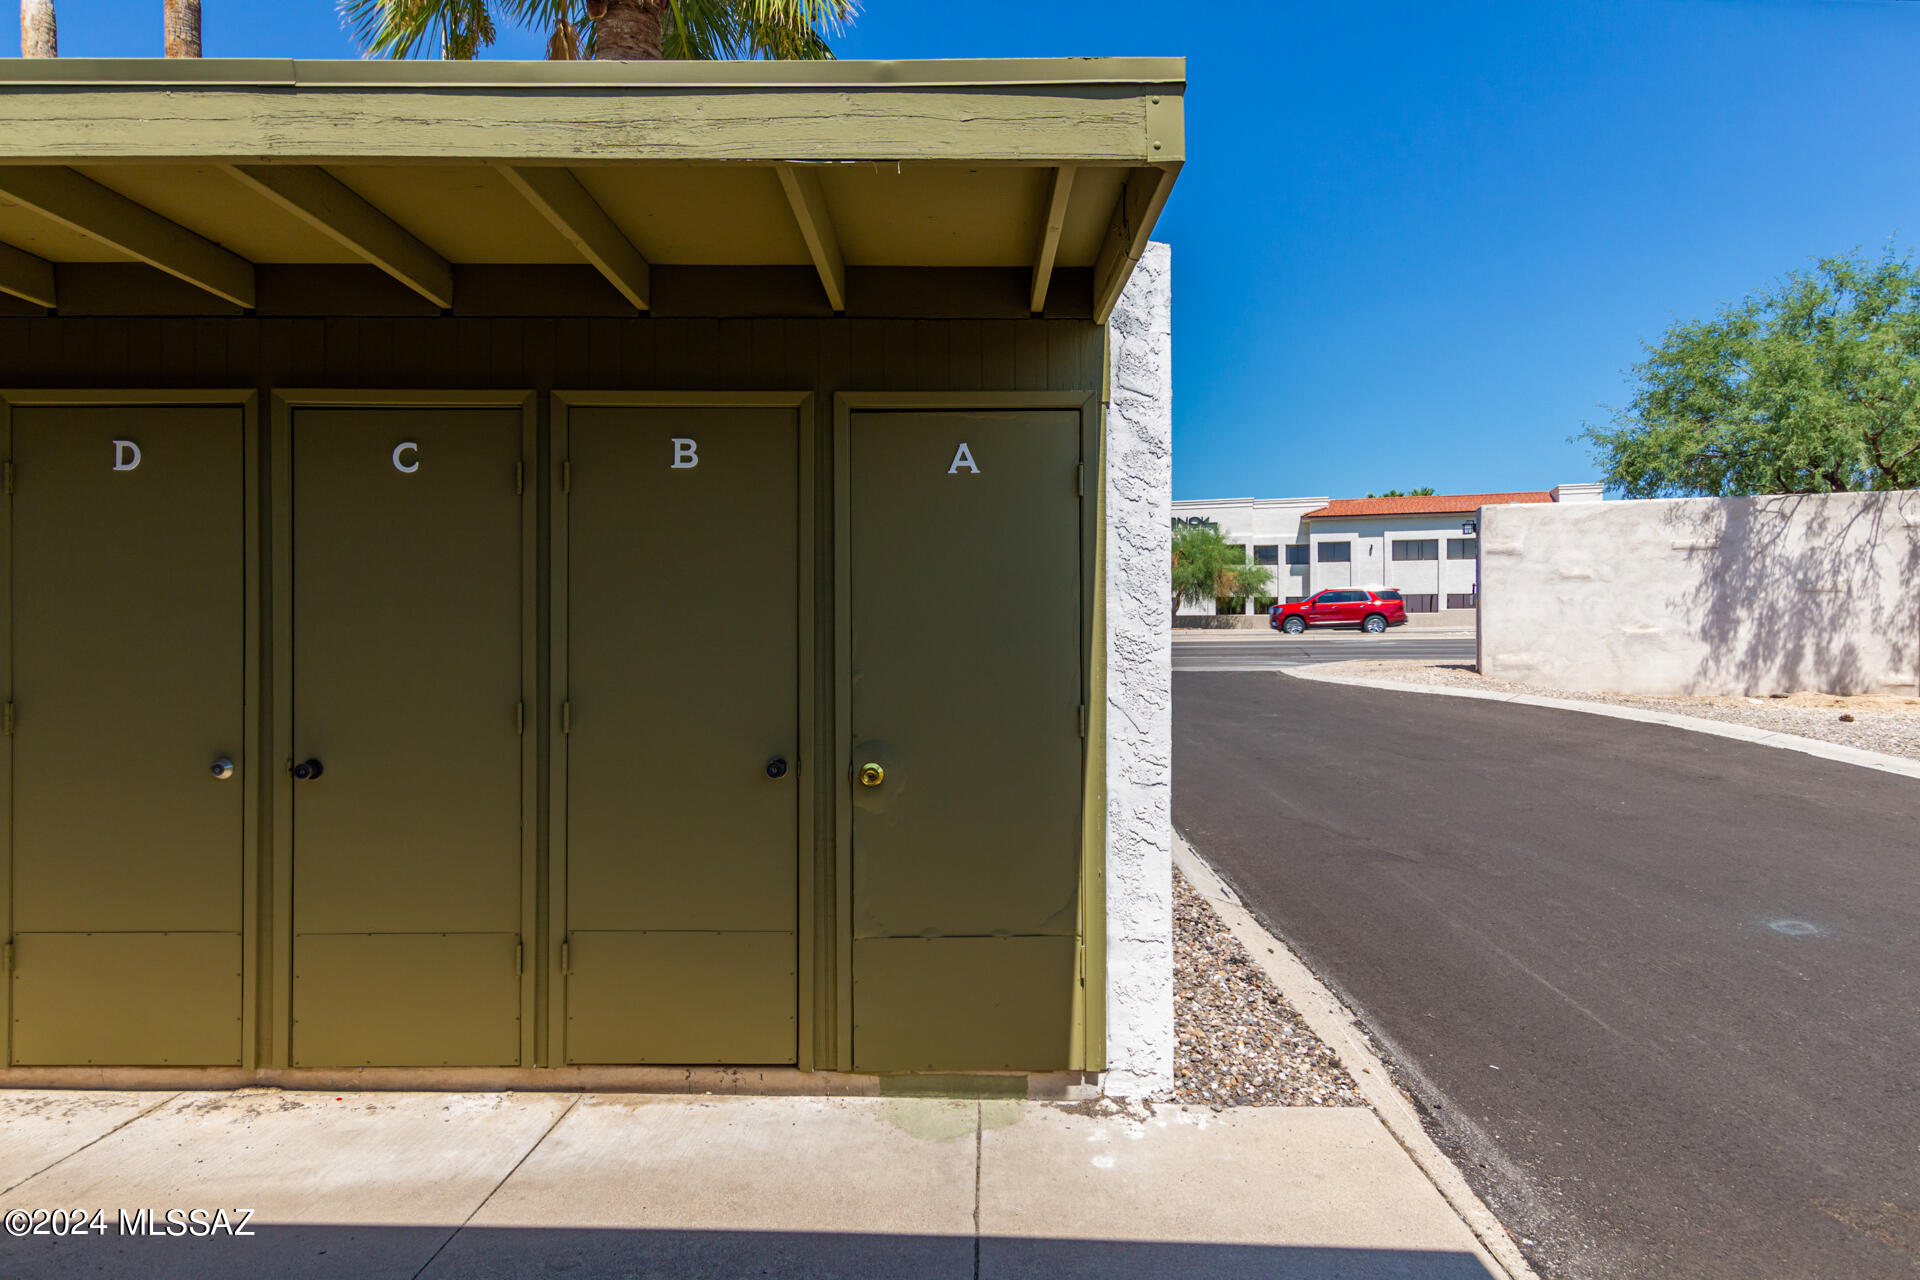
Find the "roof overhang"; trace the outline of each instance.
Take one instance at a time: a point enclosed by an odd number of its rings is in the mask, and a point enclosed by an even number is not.
[[[1183,59],[767,63],[568,63],[68,59],[0,61],[0,291],[57,310],[62,264],[145,262],[237,308],[254,307],[257,265],[372,264],[437,308],[451,308],[458,266],[590,264],[637,309],[651,306],[652,266],[811,266],[833,311],[846,309],[847,270],[884,267],[1021,268],[1030,274],[1031,311],[1042,312],[1056,271],[1091,273],[1094,317],[1104,322],[1145,245],[1184,157]]]

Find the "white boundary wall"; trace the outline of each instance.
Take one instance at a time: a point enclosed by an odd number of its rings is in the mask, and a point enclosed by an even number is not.
[[[1165,243],[1148,245],[1110,320],[1110,389],[1105,446],[1107,898],[1107,1092],[1119,1096],[1160,1096],[1172,1090],[1175,1049],[1173,1002],[1171,778],[1171,529],[1172,361],[1170,249]]]
[[[1920,491],[1486,507],[1481,512],[1480,671],[1492,677],[1563,689],[1665,695],[1760,695],[1800,691],[1913,694],[1920,689]]]

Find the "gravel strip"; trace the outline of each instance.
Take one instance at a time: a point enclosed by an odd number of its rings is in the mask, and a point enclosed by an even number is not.
[[[1666,697],[1563,690],[1483,677],[1469,665],[1415,661],[1364,660],[1325,664],[1316,670],[1331,674],[1586,701],[1740,724],[1761,730],[1786,733],[1851,747],[1920,760],[1920,698],[1875,695],[1845,696],[1798,692],[1787,697]]]
[[[1231,1106],[1366,1106],[1365,1099],[1331,1050],[1317,1039],[1211,907],[1176,870],[1174,877],[1175,1014],[1178,1040],[1174,1095],[1176,1102]]]

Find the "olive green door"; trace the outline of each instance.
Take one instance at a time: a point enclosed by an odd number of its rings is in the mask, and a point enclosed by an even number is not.
[[[295,409],[292,421],[292,773],[293,1065],[515,1065],[521,1058],[523,518],[520,485],[523,421],[517,409]]]
[[[577,1063],[789,1063],[796,1055],[797,823],[806,763],[799,758],[799,422],[795,408],[574,407],[568,414],[565,833],[565,1061]]]
[[[243,795],[251,763],[242,754],[245,707],[245,419],[240,407],[19,407],[12,412],[11,597],[15,722],[12,741],[12,1063],[26,1065],[237,1065],[242,1059]]]
[[[1082,757],[1082,525],[1078,483],[1080,415],[1071,411],[1036,412],[857,412],[851,415],[847,546],[851,679],[853,1018],[854,1070],[1054,1069],[1068,1066],[1076,964]]]

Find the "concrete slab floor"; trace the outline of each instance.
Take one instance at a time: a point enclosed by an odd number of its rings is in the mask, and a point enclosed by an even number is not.
[[[858,1277],[1189,1276],[1455,1280],[1488,1276],[1470,1234],[1369,1112],[1347,1109],[1238,1110],[934,1099],[689,1097],[525,1094],[315,1094],[255,1090],[179,1095],[138,1116],[139,1095],[99,1095],[62,1126],[83,1145],[0,1197],[0,1209],[106,1209],[109,1231],[77,1237],[0,1237],[0,1275],[490,1277],[545,1275]],[[165,1209],[254,1209],[250,1239],[129,1237],[119,1232],[118,1209]],[[22,1100],[0,1094],[0,1152],[12,1152],[16,1132],[48,1149],[48,1121]]]
[[[0,1091],[0,1187],[0,1194],[137,1118],[144,1112],[165,1104],[173,1095],[166,1093],[42,1090]]]

